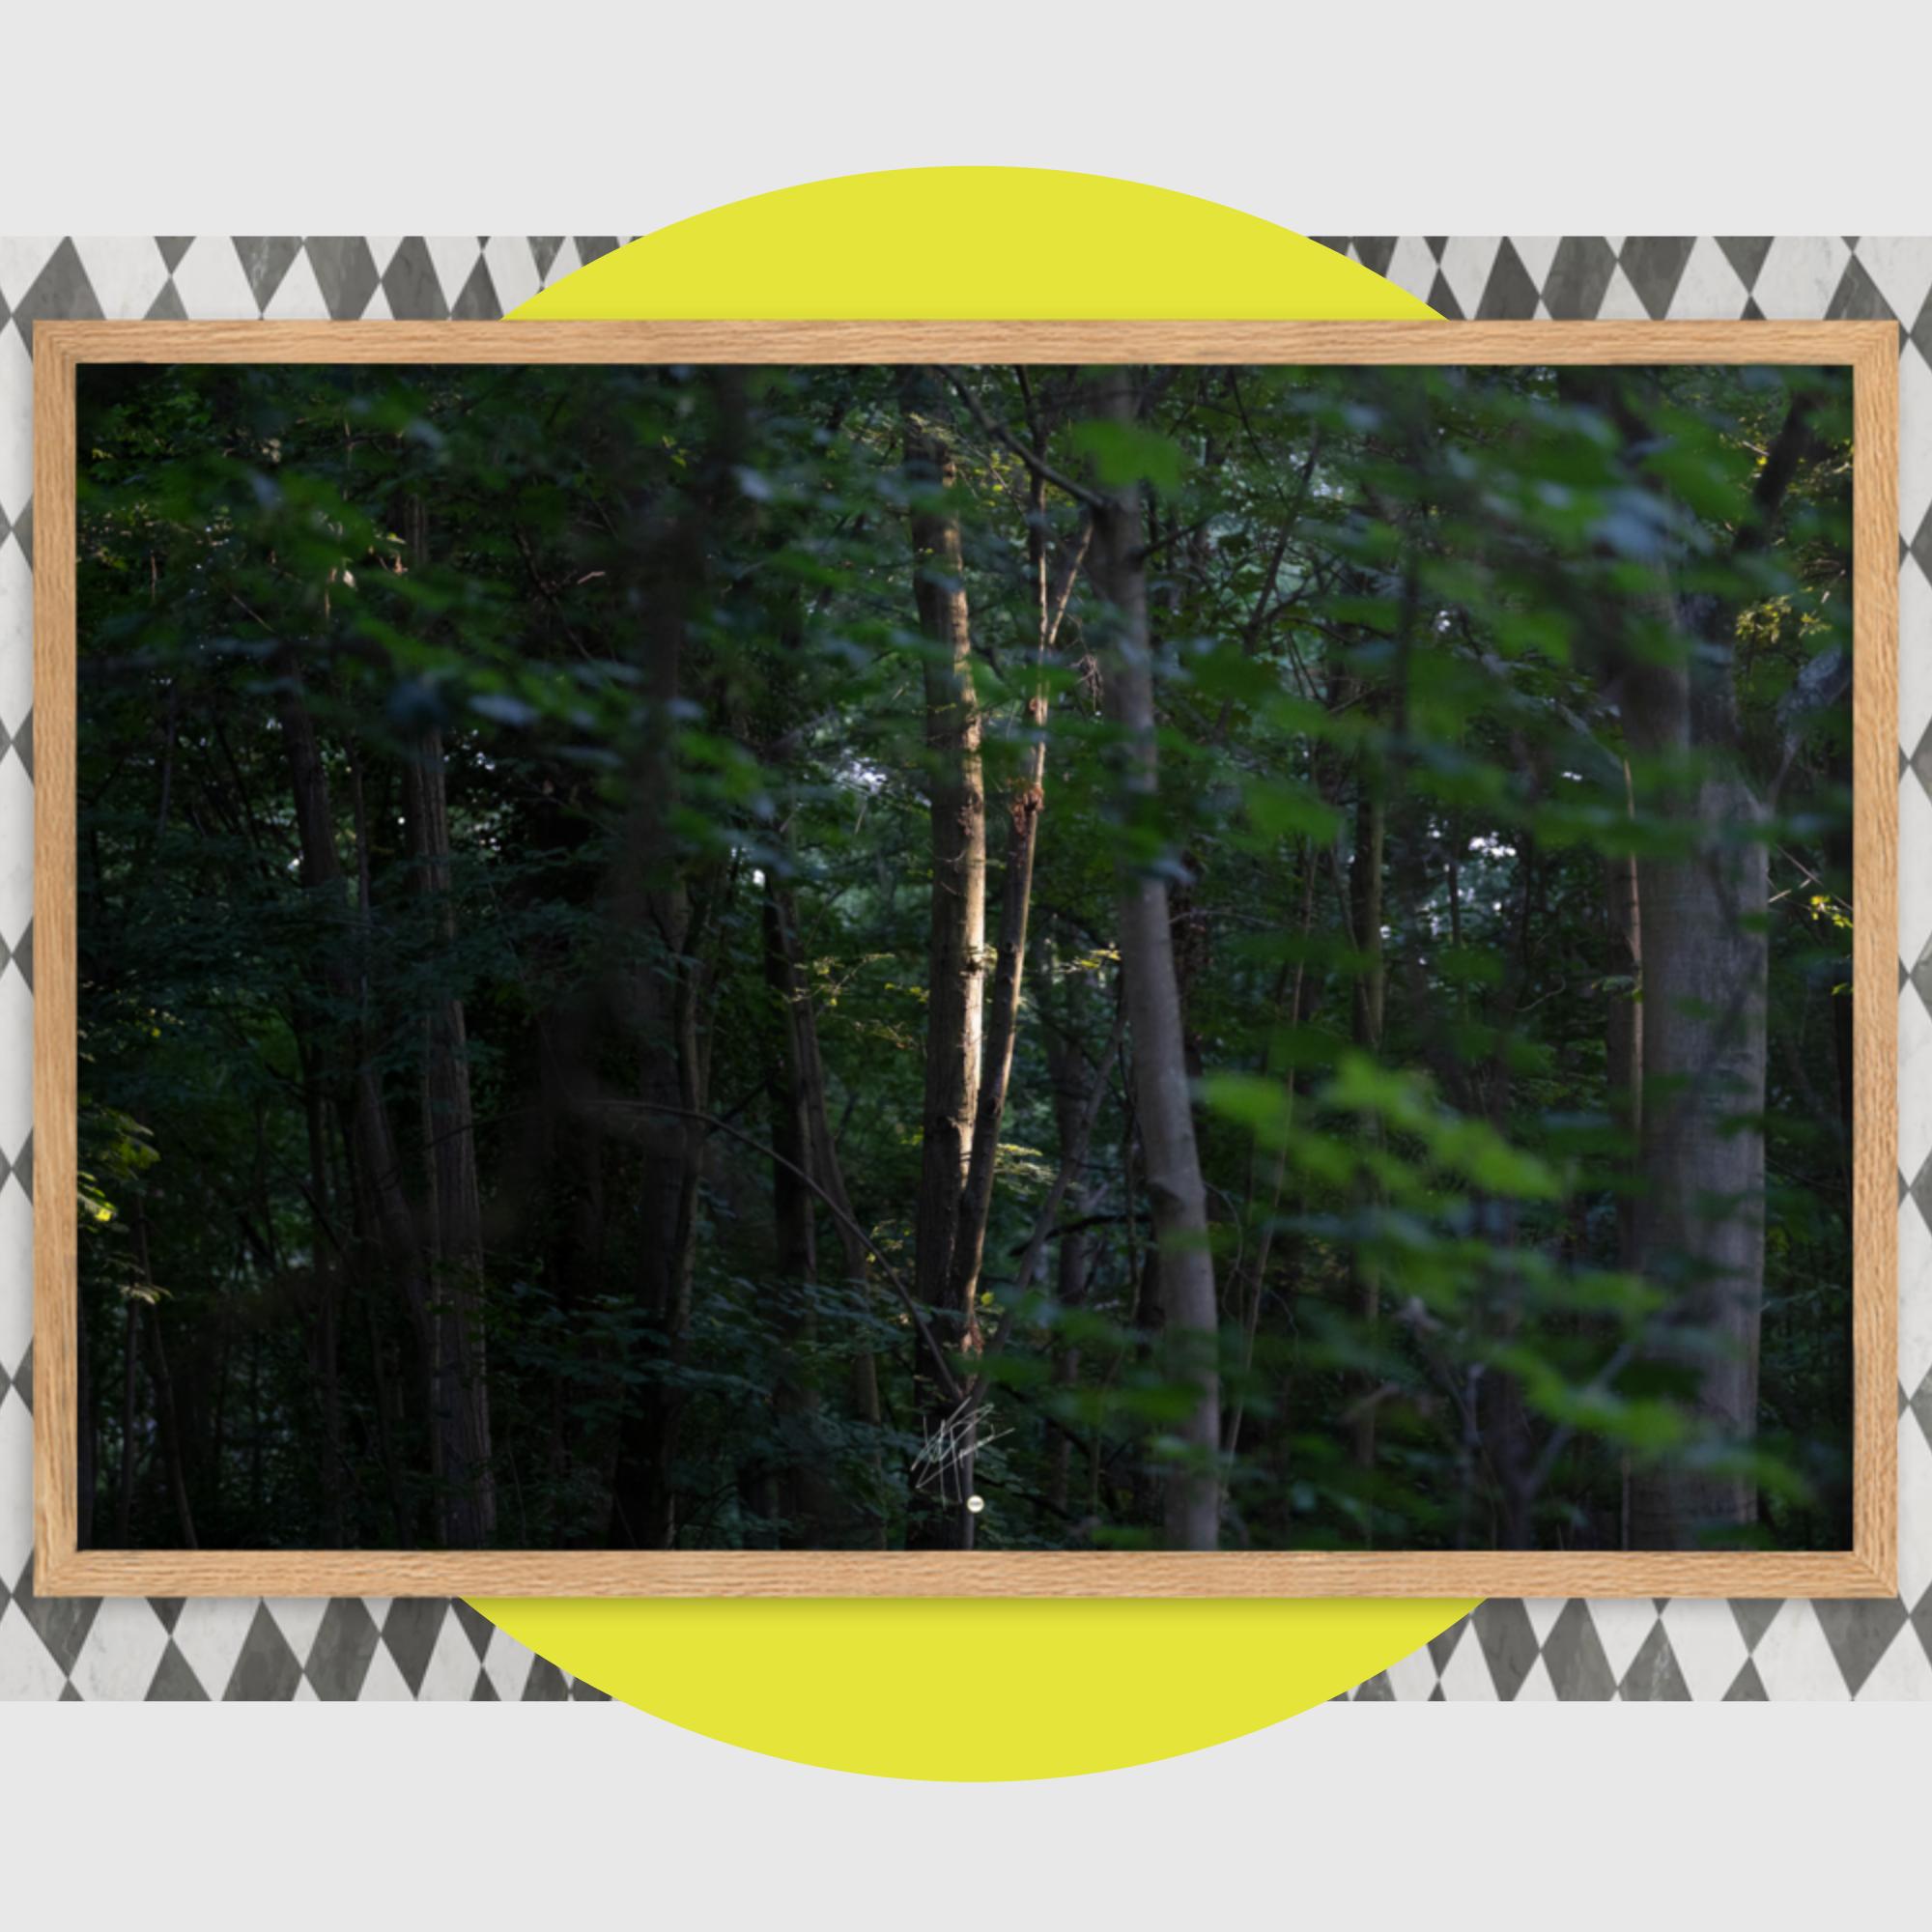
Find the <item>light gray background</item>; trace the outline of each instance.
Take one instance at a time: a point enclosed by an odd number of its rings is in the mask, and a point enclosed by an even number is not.
[[[594,1696],[458,1604],[372,1600],[89,1602],[34,1598],[31,1575],[31,327],[43,317],[495,318],[622,238],[220,238],[0,239],[0,1698],[472,1698]],[[1494,1602],[1353,1695],[1386,1699],[1932,1698],[1932,238],[1334,238],[1330,242],[1454,317],[1887,317],[1900,324],[1903,455],[1901,483],[1900,1274],[1901,1598],[1884,1603]]]

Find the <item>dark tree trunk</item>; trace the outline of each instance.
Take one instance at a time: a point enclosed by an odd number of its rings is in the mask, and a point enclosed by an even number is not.
[[[864,1290],[869,1288],[872,1261],[849,1197],[832,1123],[814,1006],[799,955],[797,910],[790,892],[774,881],[769,886],[770,931],[781,956],[791,1089],[805,1134],[805,1165],[830,1211],[838,1236],[844,1280]],[[850,1395],[856,1416],[876,1433],[883,1419],[876,1360],[868,1349],[854,1354],[849,1371]],[[855,1540],[885,1548],[884,1474],[874,1452],[872,1459],[873,1498],[863,1513],[868,1520],[854,1532]]]
[[[720,522],[740,496],[734,474],[746,431],[743,372],[722,367],[707,373],[713,421],[701,456],[675,497],[671,513],[649,501],[639,505],[633,569],[643,620],[640,639],[646,724],[630,774],[632,799],[610,899],[616,930],[650,949],[648,957],[620,959],[612,976],[611,1002],[637,1056],[642,1170],[637,1188],[637,1305],[656,1340],[664,1374],[630,1386],[613,1476],[611,1529],[620,1542],[645,1548],[673,1547],[678,1531],[675,1463],[684,1401],[671,1379],[685,1360],[695,1276],[709,1054],[701,1021],[708,969],[703,956],[706,885],[694,892],[675,828],[679,784],[677,722],[688,685],[689,628],[707,585]]]

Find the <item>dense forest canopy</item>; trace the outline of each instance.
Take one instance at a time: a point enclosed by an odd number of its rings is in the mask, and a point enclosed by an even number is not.
[[[83,1541],[98,1547],[1640,1548],[1848,1543],[1850,1377],[1849,382],[1831,369],[234,367],[81,371],[79,865]]]

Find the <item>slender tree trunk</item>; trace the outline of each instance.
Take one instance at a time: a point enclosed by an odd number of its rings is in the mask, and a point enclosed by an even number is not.
[[[872,1263],[848,1194],[832,1122],[814,1006],[799,954],[797,908],[789,891],[774,881],[768,887],[772,932],[781,958],[789,1058],[789,1084],[796,1099],[805,1136],[805,1166],[833,1211],[844,1279],[864,1291],[869,1289]],[[869,1348],[855,1354],[849,1367],[850,1396],[857,1418],[876,1436],[883,1418],[876,1361]],[[861,1540],[885,1548],[884,1474],[875,1451],[871,1459],[875,1496],[866,1513],[869,1520]]]
[[[784,1355],[778,1368],[772,1399],[783,1459],[778,1473],[779,1506],[804,1548],[836,1548],[841,1541],[839,1496],[828,1466],[818,1394],[795,1357],[815,1340],[816,1324],[805,1303],[805,1293],[817,1283],[816,1198],[807,1179],[814,1169],[794,1014],[794,972],[778,882],[767,874],[763,895],[764,975],[781,1033],[771,1083],[772,1180],[776,1260],[780,1293],[787,1298],[775,1324]]]
[[[1008,827],[992,988],[986,1009],[982,1065],[948,1296],[949,1304],[972,1310],[976,1304],[996,1171],[999,1143],[1018,1030],[1038,829],[1043,807],[1048,706],[1043,674],[1073,582],[1091,538],[1091,524],[1085,524],[1062,562],[1057,584],[1048,580],[1044,483],[1036,476],[1031,497],[1030,555],[1037,597],[1037,632],[1033,688],[1025,705],[1029,738],[1018,777],[1002,800]]]
[[[76,1542],[80,1548],[93,1548],[93,1526],[99,1476],[99,1398],[94,1383],[87,1321],[82,1314],[75,1321],[76,1388]]]
[[[425,1368],[425,1387],[433,1376],[435,1350],[430,1288],[415,1220],[407,1198],[395,1136],[366,1040],[351,1040],[344,1065],[327,1068],[338,1084],[338,1103],[349,1158],[357,1235],[377,1256],[384,1278],[400,1289]],[[291,779],[303,887],[331,913],[347,919],[350,909],[348,879],[337,849],[330,790],[297,663],[286,652],[281,660],[277,710]],[[318,969],[335,1009],[359,1012],[362,1001],[355,951],[346,939],[326,941]],[[432,1464],[439,1468],[440,1438],[431,1419]],[[366,839],[357,864],[366,868]]]
[[[1386,803],[1378,760],[1365,753],[1358,768],[1356,841],[1350,880],[1356,958],[1352,1033],[1353,1044],[1378,1059],[1382,1044],[1385,984],[1383,897],[1386,829]],[[1350,1264],[1357,1316],[1366,1339],[1372,1344],[1379,1324],[1380,1284],[1377,1264],[1358,1239],[1351,1250]],[[1355,1411],[1351,1448],[1357,1466],[1367,1470],[1375,1465],[1377,1434],[1376,1378],[1372,1372]],[[1378,1196],[1366,1181],[1358,1194],[1358,1212],[1372,1208]]]
[[[453,1548],[484,1548],[496,1534],[497,1497],[492,1462],[490,1398],[484,1330],[482,1201],[477,1167],[465,1007],[461,998],[444,992],[431,999],[422,1020],[423,1063],[420,1098],[426,1188],[425,1236],[434,1259],[433,1303],[435,1424],[442,1439],[443,1538]],[[435,938],[445,946],[456,937],[455,918],[449,904],[450,845],[444,755],[440,732],[431,731],[420,740],[405,772],[405,811],[411,853],[412,889],[425,903]]]
[[[915,1291],[940,1342],[971,1353],[977,1340],[973,1305],[959,1300],[953,1268],[980,1088],[982,1050],[986,859],[980,720],[973,677],[971,635],[958,518],[949,503],[931,500],[955,486],[956,470],[950,447],[923,431],[908,410],[906,452],[908,474],[920,497],[911,517],[915,600],[927,650],[924,694],[932,874],[928,949],[928,986],[921,1177],[917,1209]],[[971,1548],[973,1519],[962,1503],[971,1480],[970,1442],[958,1467],[957,1500],[943,1500],[938,1490],[920,1492],[907,1531],[914,1548]],[[928,1439],[947,1427],[951,1407],[926,1363],[916,1355],[915,1382],[921,1431]]]
[[[1223,1450],[1230,1458],[1237,1454],[1264,1293],[1288,1166],[1287,1142],[1268,1152],[1264,1165],[1258,1147],[1251,1160],[1246,1206],[1251,1214],[1258,1203],[1263,1205],[1263,1224],[1236,1274],[1233,1304],[1240,1328],[1240,1372],[1242,1380],[1224,1419]],[[1285,970],[1273,1002],[1276,1030],[1284,1024],[1292,1035],[1304,1021],[1305,950],[1313,925],[1316,882],[1321,860],[1313,841],[1303,840],[1299,856],[1301,886],[1297,931],[1300,947],[1291,972]],[[1286,1105],[1293,1108],[1297,1076],[1292,1061],[1287,1065],[1271,1040],[1265,1069],[1282,1082]]]
[[[1605,1046],[1611,1118],[1632,1152],[1621,1166],[1625,1184],[1617,1200],[1618,1267],[1631,1270],[1638,1264],[1635,1178],[1643,1112],[1642,1008],[1643,951],[1637,864],[1634,856],[1620,856],[1605,861]]]
[[[1099,1071],[1087,1060],[1070,1014],[1050,1015],[1042,1037],[1052,1088],[1058,1140],[1063,1165],[1077,1146],[1082,1170],[1069,1182],[1064,1205],[1064,1223],[1057,1241],[1055,1300],[1062,1310],[1078,1310],[1086,1304],[1090,1270],[1089,1233],[1078,1225],[1092,1208],[1094,1195],[1085,1177],[1084,1134]],[[1048,1499],[1057,1510],[1068,1508],[1073,1435],[1056,1434],[1051,1444],[1047,1487]],[[1055,1350],[1052,1366],[1053,1385],[1063,1392],[1079,1386],[1082,1354],[1078,1345],[1066,1341]]]
[[[131,1519],[137,1468],[135,1439],[138,1413],[139,1299],[131,1294],[124,1294],[124,1321],[119,1454],[114,1522],[115,1548],[128,1548],[131,1540]]]
[[[430,1000],[423,1015],[421,1110],[427,1204],[425,1237],[434,1258],[433,1369],[436,1427],[441,1437],[443,1538],[453,1548],[484,1548],[496,1535],[497,1510],[485,1334],[483,1219],[464,1002],[443,990]],[[423,733],[404,768],[404,810],[411,859],[410,885],[423,905],[435,942],[446,949],[458,935],[453,903],[446,758],[440,730]],[[428,555],[427,523],[420,497],[412,497],[406,507],[406,533],[412,561],[420,568]]]
[[[347,1527],[340,1378],[340,1316],[343,1289],[341,1257],[335,1252],[329,1215],[326,1110],[307,1044],[298,1033],[297,1053],[302,1073],[303,1104],[310,1176],[309,1189],[311,1265],[317,1299],[316,1359],[323,1442],[325,1512],[329,1548],[345,1548]]]
[[[1164,1505],[1166,1541],[1174,1548],[1209,1549],[1218,1544],[1219,1377],[1216,1364],[1218,1313],[1206,1197],[1196,1140],[1165,875],[1149,866],[1122,875],[1119,934],[1134,1064],[1137,1108],[1153,1229],[1170,1376],[1192,1388],[1195,1406],[1178,1430],[1183,1448],[1167,1479]],[[1113,637],[1104,667],[1108,715],[1127,739],[1125,784],[1140,809],[1158,810],[1156,719],[1139,492],[1128,485],[1106,490],[1095,517],[1093,577],[1113,611]],[[1136,424],[1138,397],[1131,370],[1105,371],[1094,384],[1097,413],[1124,427]]]
[[[151,1265],[145,1207],[137,1202],[131,1219],[135,1257],[145,1296],[129,1302],[138,1325],[146,1328],[160,1452],[170,1498],[175,1511],[183,1547],[190,1550],[198,1548],[185,1471],[185,1449],[174,1384],[159,1322],[156,1287]]]

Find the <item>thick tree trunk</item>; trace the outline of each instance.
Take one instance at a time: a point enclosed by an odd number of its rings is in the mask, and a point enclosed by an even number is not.
[[[705,1136],[700,1122],[708,1093],[708,1039],[700,1021],[709,971],[702,957],[705,905],[689,884],[674,827],[678,788],[678,715],[686,700],[688,630],[705,587],[720,522],[741,498],[734,473],[746,434],[743,372],[723,367],[710,372],[711,431],[700,460],[674,497],[671,514],[649,502],[639,506],[634,589],[642,613],[641,655],[646,724],[630,772],[631,802],[610,899],[615,932],[629,935],[632,951],[611,976],[611,1002],[635,1053],[644,1159],[636,1194],[638,1239],[636,1304],[657,1338],[665,1367],[674,1372],[686,1358]],[[627,1397],[612,1485],[611,1533],[634,1548],[671,1548],[678,1531],[675,1462],[684,1400],[667,1377],[634,1386]],[[641,942],[653,956],[635,956]]]
[[[1642,938],[1641,1064],[1645,1090],[1640,1134],[1642,1182],[1634,1219],[1635,1259],[1640,1271],[1670,1295],[1669,1329],[1690,1331],[1681,1349],[1667,1333],[1661,1353],[1681,1360],[1697,1379],[1696,1416],[1735,1446],[1749,1446],[1756,1432],[1759,1335],[1763,1300],[1768,871],[1766,844],[1737,833],[1762,821],[1762,804],[1728,757],[1722,730],[1698,731],[1689,675],[1680,668],[1645,666],[1627,679],[1626,726],[1634,753],[1652,759],[1702,750],[1712,764],[1681,808],[1696,822],[1699,848],[1691,857],[1640,859],[1636,869]],[[1755,1491],[1747,1476],[1669,1465],[1634,1469],[1630,1489],[1630,1538],[1635,1548],[1687,1548],[1755,1521]]]
[[[1705,595],[1679,595],[1666,568],[1639,603],[1643,616],[1679,635],[1672,662],[1631,647],[1620,623],[1610,626],[1610,656],[1623,674],[1621,711],[1633,764],[1658,775],[1660,796],[1643,803],[1691,827],[1695,840],[1689,856],[1638,858],[1634,888],[1641,984],[1640,1039],[1629,1049],[1641,1074],[1638,1197],[1631,1223],[1632,1264],[1670,1300],[1650,1352],[1693,1381],[1692,1417],[1735,1448],[1754,1443],[1764,1278],[1766,1036],[1769,887],[1764,803],[1747,771],[1734,668],[1736,612]],[[1756,1521],[1756,1490],[1746,1475],[1678,1463],[1633,1466],[1627,1486],[1627,1540],[1633,1548],[1685,1548],[1747,1529]],[[1739,555],[1763,548],[1810,444],[1810,396],[1799,388],[1758,471],[1750,508],[1733,542]],[[1567,372],[1564,390],[1606,413],[1621,431],[1634,482],[1641,484],[1640,450],[1652,433],[1624,389],[1602,372]]]
[[[948,504],[932,502],[933,493],[952,490],[957,476],[949,446],[923,432],[908,413],[906,457],[910,480],[922,496],[911,516],[915,599],[927,652],[924,694],[932,871],[921,1180],[917,1208],[915,1291],[941,1344],[970,1352],[976,1342],[972,1304],[958,1300],[953,1265],[979,1095],[982,1051],[986,858],[980,720],[974,687],[970,624],[958,519]],[[972,1478],[969,1442],[952,1484],[919,1492],[907,1533],[914,1548],[971,1548],[973,1519],[962,1503]],[[928,1440],[947,1427],[951,1408],[927,1364],[916,1357],[919,1426]]]
[[[1154,1236],[1169,1375],[1191,1388],[1195,1405],[1178,1431],[1183,1448],[1165,1484],[1165,1535],[1170,1548],[1209,1550],[1218,1545],[1219,1380],[1216,1362],[1218,1311],[1205,1191],[1196,1140],[1165,876],[1151,866],[1122,874],[1119,906],[1119,937],[1134,1059],[1136,1100]],[[1156,720],[1139,492],[1126,485],[1106,490],[1095,517],[1093,573],[1096,586],[1112,608],[1113,633],[1104,667],[1108,713],[1127,740],[1125,784],[1137,802],[1152,808],[1158,792]],[[1107,370],[1094,382],[1094,400],[1099,415],[1130,428],[1137,418],[1137,399],[1130,370]]]

